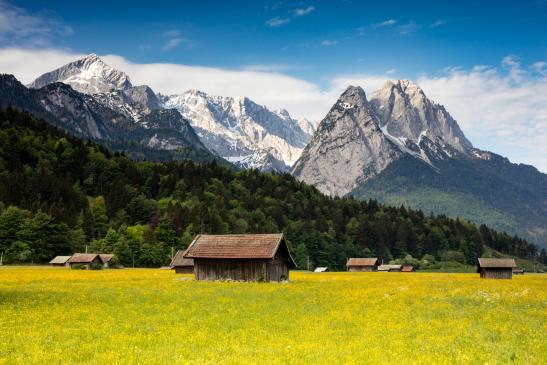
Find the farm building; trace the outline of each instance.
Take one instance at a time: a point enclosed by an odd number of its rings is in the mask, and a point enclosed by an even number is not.
[[[513,270],[513,275],[523,275],[524,273],[524,269],[519,267],[515,267]]]
[[[112,259],[115,256],[112,254],[99,254],[100,257],[103,263],[103,267],[106,268],[110,267]]]
[[[91,265],[102,265],[104,264],[99,254],[91,253],[75,253],[68,261],[71,267],[78,264],[79,265],[83,265],[86,269],[90,269]]]
[[[401,269],[401,272],[414,272],[415,270],[415,268],[411,265],[403,265]]]
[[[184,258],[194,259],[194,272],[197,280],[225,280],[248,281],[276,281],[289,280],[289,269],[297,267],[291,256],[283,234],[234,234],[232,235],[197,235],[185,253]]]
[[[513,270],[516,266],[515,259],[489,258],[478,258],[478,264],[477,271],[480,275],[481,278],[507,279],[511,279]]]
[[[402,270],[402,265],[394,264],[389,265],[385,264],[387,265],[382,265],[378,266],[378,271],[389,272],[401,272]]]
[[[52,259],[49,263],[52,266],[61,266],[59,267],[69,266],[69,264],[68,262],[71,257],[72,256],[56,256],[56,257]]]
[[[176,274],[190,274],[194,273],[194,259],[184,258],[184,254],[186,253],[186,250],[179,250],[175,255],[172,260],[170,266],[175,270]]]
[[[316,268],[315,268],[314,272],[327,272],[328,270],[328,268],[326,267],[318,267]]]
[[[377,271],[379,262],[378,258],[349,258],[346,265],[348,271],[353,272],[366,272]]]

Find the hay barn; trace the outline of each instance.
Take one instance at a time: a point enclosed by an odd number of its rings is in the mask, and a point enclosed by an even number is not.
[[[387,265],[387,264],[385,265],[381,265],[378,267],[378,271],[389,272],[401,272],[402,270],[402,265],[394,264]]]
[[[354,272],[366,272],[377,271],[379,262],[378,258],[349,258],[346,265],[347,267],[347,271]]]
[[[62,267],[69,266],[69,262],[68,262],[71,257],[72,256],[56,256],[56,257],[52,259],[49,263],[51,266],[55,266]]]
[[[175,270],[176,274],[194,274],[194,260],[189,258],[184,258],[184,254],[186,253],[186,250],[179,250],[175,255],[172,260],[170,266]]]
[[[190,245],[183,258],[194,259],[194,271],[196,280],[272,281],[278,281],[289,280],[289,270],[297,266],[291,256],[283,234],[235,234],[233,235],[198,235]]]
[[[99,254],[91,253],[75,253],[68,261],[71,267],[72,267],[77,264],[82,265],[87,269],[90,269],[91,265],[102,265],[104,264]]]
[[[113,254],[99,254],[100,257],[103,263],[103,267],[105,268],[109,268],[111,264],[111,262],[114,256]]]
[[[515,268],[516,264],[514,259],[492,258],[478,258],[478,264],[477,271],[480,275],[481,278],[504,279],[512,279],[513,268]]]
[[[414,272],[415,270],[415,268],[411,265],[403,265],[401,269],[401,272]]]

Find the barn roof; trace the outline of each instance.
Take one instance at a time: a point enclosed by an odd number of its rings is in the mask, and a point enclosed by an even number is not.
[[[72,257],[70,256],[56,256],[56,257],[52,259],[49,263],[52,264],[64,264]]]
[[[383,271],[396,270],[400,270],[402,269],[402,265],[398,264],[383,264],[385,265],[381,265],[378,267],[378,271]]]
[[[170,266],[172,267],[179,266],[194,266],[194,260],[189,258],[184,258],[184,254],[186,253],[186,250],[178,250],[171,262]]]
[[[103,262],[103,263],[107,263],[111,261],[114,256],[113,254],[99,254],[100,257]]]
[[[414,267],[411,265],[403,265],[401,271],[404,272],[410,272],[414,271]]]
[[[328,271],[328,268],[326,267],[318,267],[316,268],[315,268],[314,272],[324,272]]]
[[[186,258],[236,259],[270,259],[274,257],[279,248],[282,243],[287,246],[282,233],[277,234],[243,234],[221,235],[197,235],[193,242],[191,243],[184,256]],[[286,246],[290,264],[295,267],[296,266]]]
[[[378,258],[349,258],[347,262],[346,266],[373,266],[377,264],[378,262]]]
[[[512,268],[516,267],[516,263],[514,259],[494,258],[478,258],[478,266],[481,268]]]
[[[76,253],[69,259],[68,263],[89,263],[93,262],[97,256],[101,262],[103,262],[101,256],[95,253]]]

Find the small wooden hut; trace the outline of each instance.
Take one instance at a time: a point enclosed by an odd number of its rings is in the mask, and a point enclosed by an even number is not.
[[[385,264],[387,265],[382,265],[378,266],[378,271],[389,272],[401,272],[402,270],[402,265],[396,264]]]
[[[276,281],[289,280],[289,269],[297,267],[291,256],[283,234],[244,234],[222,235],[198,235],[192,242],[183,257],[194,260],[194,272],[197,280],[223,280],[246,281]]]
[[[100,257],[103,263],[103,267],[105,268],[109,268],[111,264],[111,262],[114,256],[113,254],[99,254]]]
[[[512,279],[512,274],[513,270],[516,266],[515,259],[495,258],[478,258],[478,262],[477,271],[480,275],[481,278],[506,279]]]
[[[175,255],[172,260],[170,264],[171,268],[175,270],[176,274],[194,274],[194,260],[189,258],[184,258],[184,254],[186,253],[186,250],[179,250]]]
[[[513,270],[513,275],[524,275],[524,269],[519,267],[515,267]]]
[[[90,269],[91,265],[102,265],[104,264],[99,254],[93,253],[75,253],[68,261],[71,267],[78,264],[83,266],[87,269]]]
[[[379,262],[378,258],[349,258],[346,265],[347,267],[347,271],[354,272],[366,272],[377,271]]]
[[[48,263],[52,266],[62,267],[69,266],[69,262],[68,262],[71,257],[72,256],[57,256]]]
[[[414,272],[415,270],[415,268],[411,265],[403,265],[401,269],[401,272]]]

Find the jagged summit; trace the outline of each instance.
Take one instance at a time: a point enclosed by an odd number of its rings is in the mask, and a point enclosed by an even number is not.
[[[55,70],[42,75],[28,85],[31,88],[40,88],[48,84],[56,82],[62,82],[69,85],[77,91],[87,94],[94,94],[108,92],[114,90],[126,90],[132,87],[130,80],[128,75],[111,67],[105,63],[94,53],[85,57],[67,64]]]

